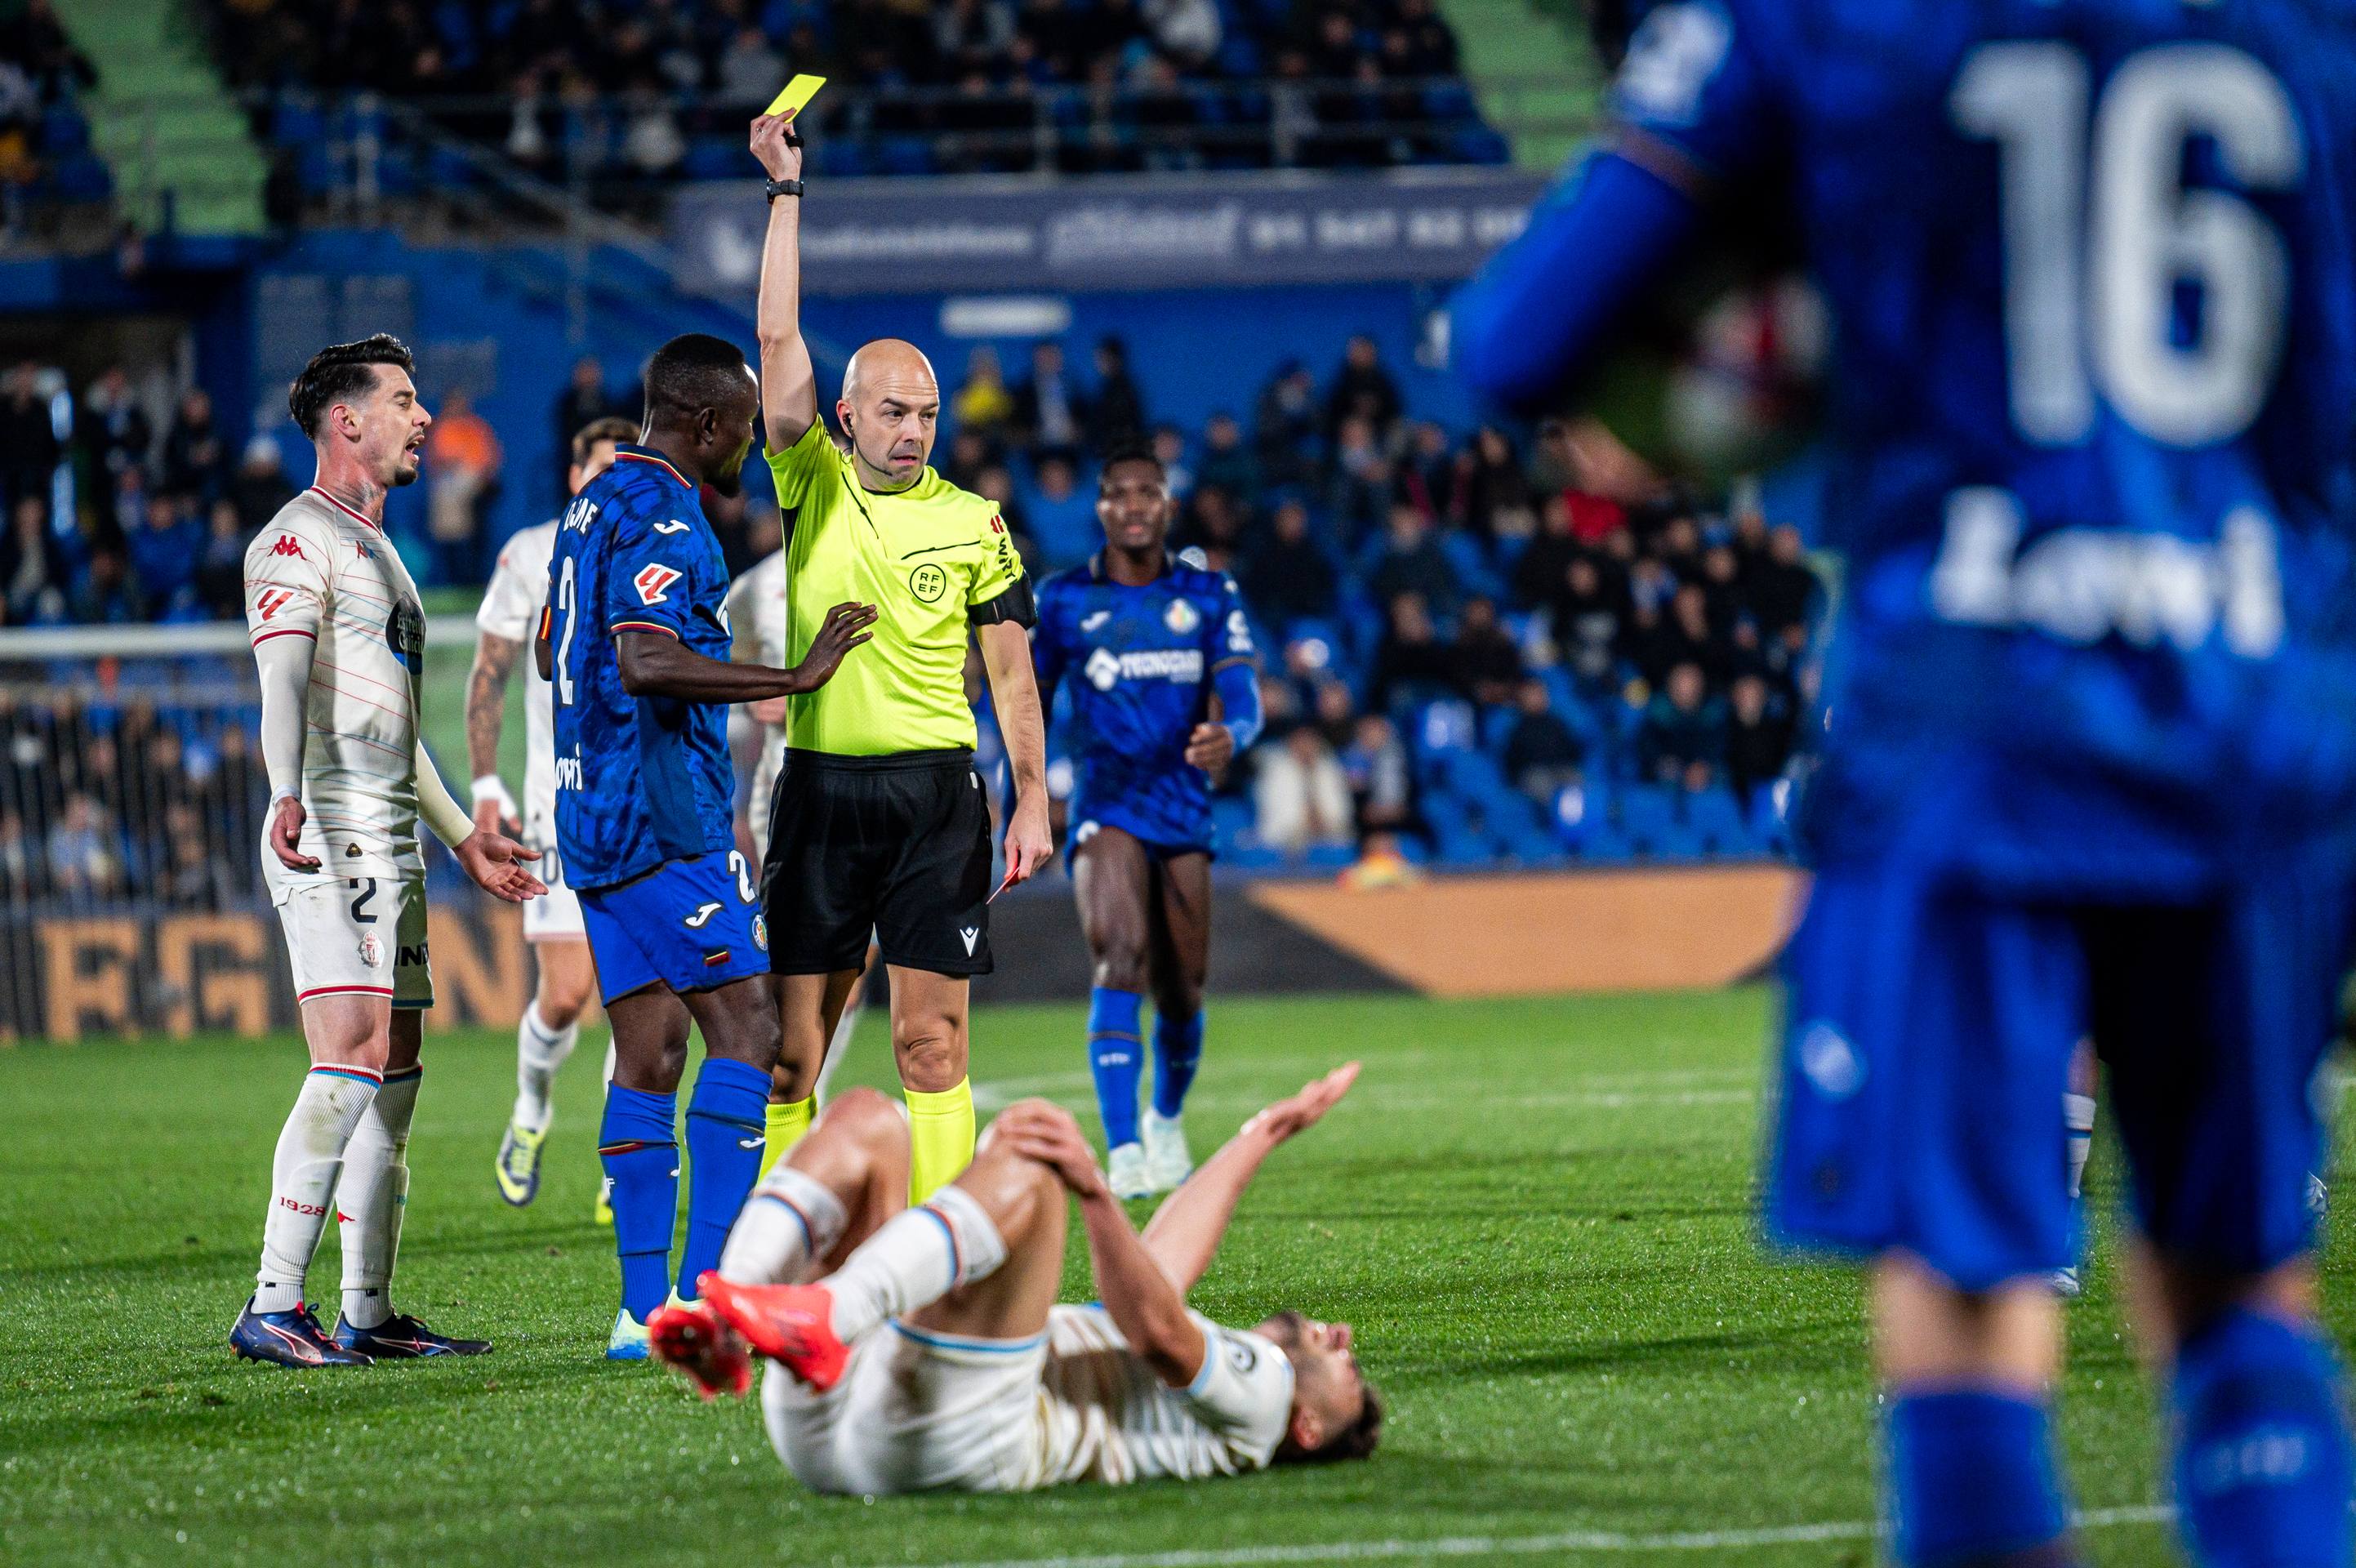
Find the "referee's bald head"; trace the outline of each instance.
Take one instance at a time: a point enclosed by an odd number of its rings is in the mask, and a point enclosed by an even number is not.
[[[650,442],[698,472],[693,476],[728,496],[739,492],[743,466],[752,446],[759,406],[759,385],[742,351],[729,341],[708,334],[691,333],[673,338],[655,352],[646,369],[646,429]]]
[[[837,411],[865,488],[881,491],[897,490],[914,483],[921,475],[934,444],[941,399],[937,379],[927,358],[911,342],[889,338],[872,341],[859,349],[847,365]]]

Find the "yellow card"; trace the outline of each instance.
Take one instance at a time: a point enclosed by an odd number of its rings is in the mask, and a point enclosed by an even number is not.
[[[826,82],[826,78],[805,74],[796,74],[764,113],[771,116],[782,114],[790,118],[808,105]]]

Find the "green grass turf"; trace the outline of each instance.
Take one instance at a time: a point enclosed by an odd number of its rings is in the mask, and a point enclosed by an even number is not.
[[[1320,1542],[1737,1529],[1869,1519],[1873,1406],[1855,1279],[1762,1260],[1749,1221],[1766,991],[1706,994],[1491,1004],[1382,998],[1218,1002],[1192,1119],[1199,1154],[1263,1101],[1349,1055],[1367,1063],[1353,1098],[1267,1166],[1195,1302],[1212,1315],[1248,1322],[1282,1305],[1351,1320],[1394,1416],[1372,1464],[1226,1481],[980,1498],[841,1499],[808,1497],[778,1467],[748,1406],[703,1407],[668,1372],[599,1359],[616,1294],[609,1236],[591,1224],[598,1036],[566,1069],[545,1187],[530,1210],[503,1208],[489,1176],[512,1085],[510,1040],[476,1033],[429,1041],[399,1298],[439,1325],[495,1338],[489,1359],[295,1374],[234,1363],[223,1337],[252,1271],[272,1145],[302,1062],[291,1039],[28,1046],[0,1052],[0,1563],[913,1563]],[[2082,1504],[2145,1504],[2156,1495],[2150,1404],[2123,1340],[2111,1263],[2098,1257],[2088,1298],[2072,1310],[2066,1432]],[[976,1019],[975,1075],[988,1102],[1040,1091],[1093,1114],[1076,1007],[988,1010]],[[1870,1546],[1857,1540],[1637,1555],[1641,1561],[1866,1564]],[[2164,1530],[2140,1523],[2091,1536],[2100,1563],[2169,1562]],[[845,1077],[888,1073],[873,1019]],[[333,1303],[337,1260],[320,1258],[313,1293]],[[1069,1294],[1091,1294],[1076,1237]]]

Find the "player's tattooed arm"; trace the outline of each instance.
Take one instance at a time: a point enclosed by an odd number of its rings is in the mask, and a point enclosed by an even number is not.
[[[1045,779],[1045,726],[1027,631],[1018,621],[1003,620],[978,627],[976,633],[988,673],[993,704],[1013,774],[1015,796],[1004,839],[1009,882],[1023,882],[1042,870],[1054,854]]]
[[[815,369],[799,325],[798,224],[802,202],[783,197],[770,202],[757,295],[756,317],[766,443],[768,452],[784,453],[801,438],[819,418]],[[750,148],[771,179],[785,180],[799,177],[803,158],[798,138],[790,137],[790,116],[762,115],[752,121]]]
[[[1358,1075],[1359,1064],[1352,1061],[1305,1086],[1301,1090],[1261,1111],[1208,1160],[1162,1205],[1144,1231],[1143,1243],[1182,1291],[1191,1289],[1215,1256],[1238,1199],[1269,1154],[1292,1136],[1312,1125],[1346,1092]]]
[[[469,675],[466,705],[466,734],[470,769],[475,779],[473,821],[477,829],[511,830],[518,818],[514,803],[498,775],[498,753],[509,681],[522,644],[487,632],[479,633],[475,660]]]
[[[707,658],[690,650],[669,634],[626,629],[615,639],[623,686],[632,696],[661,696],[690,702],[734,703],[806,693],[826,683],[850,651],[872,639],[875,607],[845,602],[831,608],[801,663],[789,670]]]

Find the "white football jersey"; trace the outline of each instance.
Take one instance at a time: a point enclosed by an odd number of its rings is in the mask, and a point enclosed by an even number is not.
[[[782,549],[764,558],[737,578],[729,592],[726,607],[739,660],[779,668],[787,668],[787,612],[786,553]],[[761,725],[759,757],[743,800],[756,848],[766,856],[771,793],[783,762],[786,725],[782,723]]]
[[[519,660],[525,685],[527,758],[521,807],[525,824],[536,836],[534,843],[542,847],[554,843],[555,779],[551,682],[541,676],[530,643],[536,639],[540,616],[548,597],[549,578],[559,521],[551,521],[517,531],[503,546],[476,618],[477,630],[525,645]]]
[[[750,648],[751,662],[779,668],[787,668],[787,617],[786,553],[780,549],[746,570],[731,587],[727,601],[729,620],[741,647]]]
[[[300,848],[322,862],[322,876],[422,876],[415,763],[425,625],[416,586],[393,546],[377,525],[314,486],[291,499],[250,544],[244,564],[246,616],[253,646],[283,635],[308,637],[316,644],[308,691],[301,797],[306,815]]]
[[[1199,1314],[1190,1314],[1206,1338],[1206,1360],[1194,1385],[1184,1390],[1168,1388],[1130,1348],[1108,1314],[1100,1308],[1058,1305],[1050,1314],[1042,1408],[1044,1473],[1039,1485],[1090,1480],[1117,1484],[1152,1477],[1201,1478],[1249,1472],[1268,1466],[1288,1430],[1294,1381],[1290,1362],[1275,1344],[1257,1334],[1222,1326]]]

